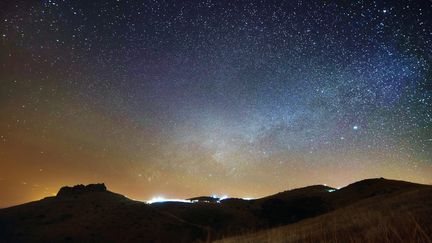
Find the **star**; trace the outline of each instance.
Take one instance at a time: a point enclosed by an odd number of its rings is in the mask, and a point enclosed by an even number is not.
[[[431,138],[432,96],[430,88],[432,41],[432,8],[429,1],[346,1],[342,4],[332,1],[206,1],[106,1],[31,1],[5,5],[0,25],[0,67],[2,75],[0,90],[0,156],[12,161],[1,168],[2,178],[16,182],[15,188],[4,190],[11,202],[19,200],[9,192],[21,190],[20,181],[37,182],[51,191],[67,179],[78,183],[102,179],[115,188],[125,188],[125,184],[132,185],[123,193],[135,198],[149,198],[162,192],[178,197],[195,193],[205,195],[214,190],[228,193],[237,197],[267,195],[280,190],[320,183],[345,185],[359,178],[380,176],[432,183],[429,171],[432,165]],[[31,173],[39,168],[44,168],[43,173]],[[30,191],[23,191],[21,195],[35,195]]]

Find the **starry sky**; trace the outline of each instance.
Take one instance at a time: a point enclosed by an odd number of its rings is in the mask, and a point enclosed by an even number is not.
[[[297,187],[318,184],[340,187],[357,180],[373,177],[384,177],[431,184],[432,177],[432,0],[339,1],[325,0],[257,0],[251,1],[225,0],[170,1],[94,0],[35,0],[29,1],[0,1],[0,207],[12,205],[53,195],[61,186],[84,183],[105,182],[109,189],[139,200],[146,200],[154,196],[181,198],[203,195],[222,194],[237,197],[258,197]]]

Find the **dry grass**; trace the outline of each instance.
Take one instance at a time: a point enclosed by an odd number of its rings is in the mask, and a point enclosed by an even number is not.
[[[298,223],[290,225],[262,231],[236,237],[224,239],[219,242],[234,242],[238,243],[255,242],[353,242],[417,242],[432,243],[432,190],[428,189],[395,195],[368,199],[358,203],[315,218],[304,220]]]

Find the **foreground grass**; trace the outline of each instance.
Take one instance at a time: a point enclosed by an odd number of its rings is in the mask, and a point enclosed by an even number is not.
[[[220,241],[227,243],[234,242],[238,243],[255,242],[405,242],[419,242],[432,243],[432,189],[425,189],[396,195],[375,197],[315,218],[305,220],[295,224],[224,239]]]

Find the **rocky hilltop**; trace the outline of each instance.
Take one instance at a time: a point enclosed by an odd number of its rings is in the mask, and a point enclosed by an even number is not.
[[[83,184],[72,186],[74,187],[65,186],[61,188],[57,194],[57,197],[62,197],[75,196],[81,194],[97,192],[104,192],[108,191],[104,183],[97,183],[99,184],[95,184],[81,185]]]
[[[242,242],[243,237],[227,238],[249,232],[277,229],[281,226],[291,227],[280,231],[280,235],[288,235],[283,238],[273,238],[278,242],[309,242],[304,238],[298,237],[291,241],[289,237],[294,236],[297,229],[301,229],[307,237],[314,235],[310,242],[316,242],[336,236],[340,242],[351,242],[350,239],[359,239],[364,236],[363,242],[396,242],[430,242],[425,236],[432,235],[432,186],[379,178],[363,180],[339,189],[318,185],[286,191],[258,199],[248,200],[228,198],[224,199],[206,196],[192,198],[187,202],[162,202],[151,204],[133,200],[109,191],[103,183],[62,187],[56,196],[0,210],[0,242],[207,242],[226,238],[229,242]],[[268,242],[268,232],[257,238],[253,235],[245,236],[246,242]],[[376,228],[376,221],[385,224],[385,228]],[[327,222],[334,222],[331,231]]]

